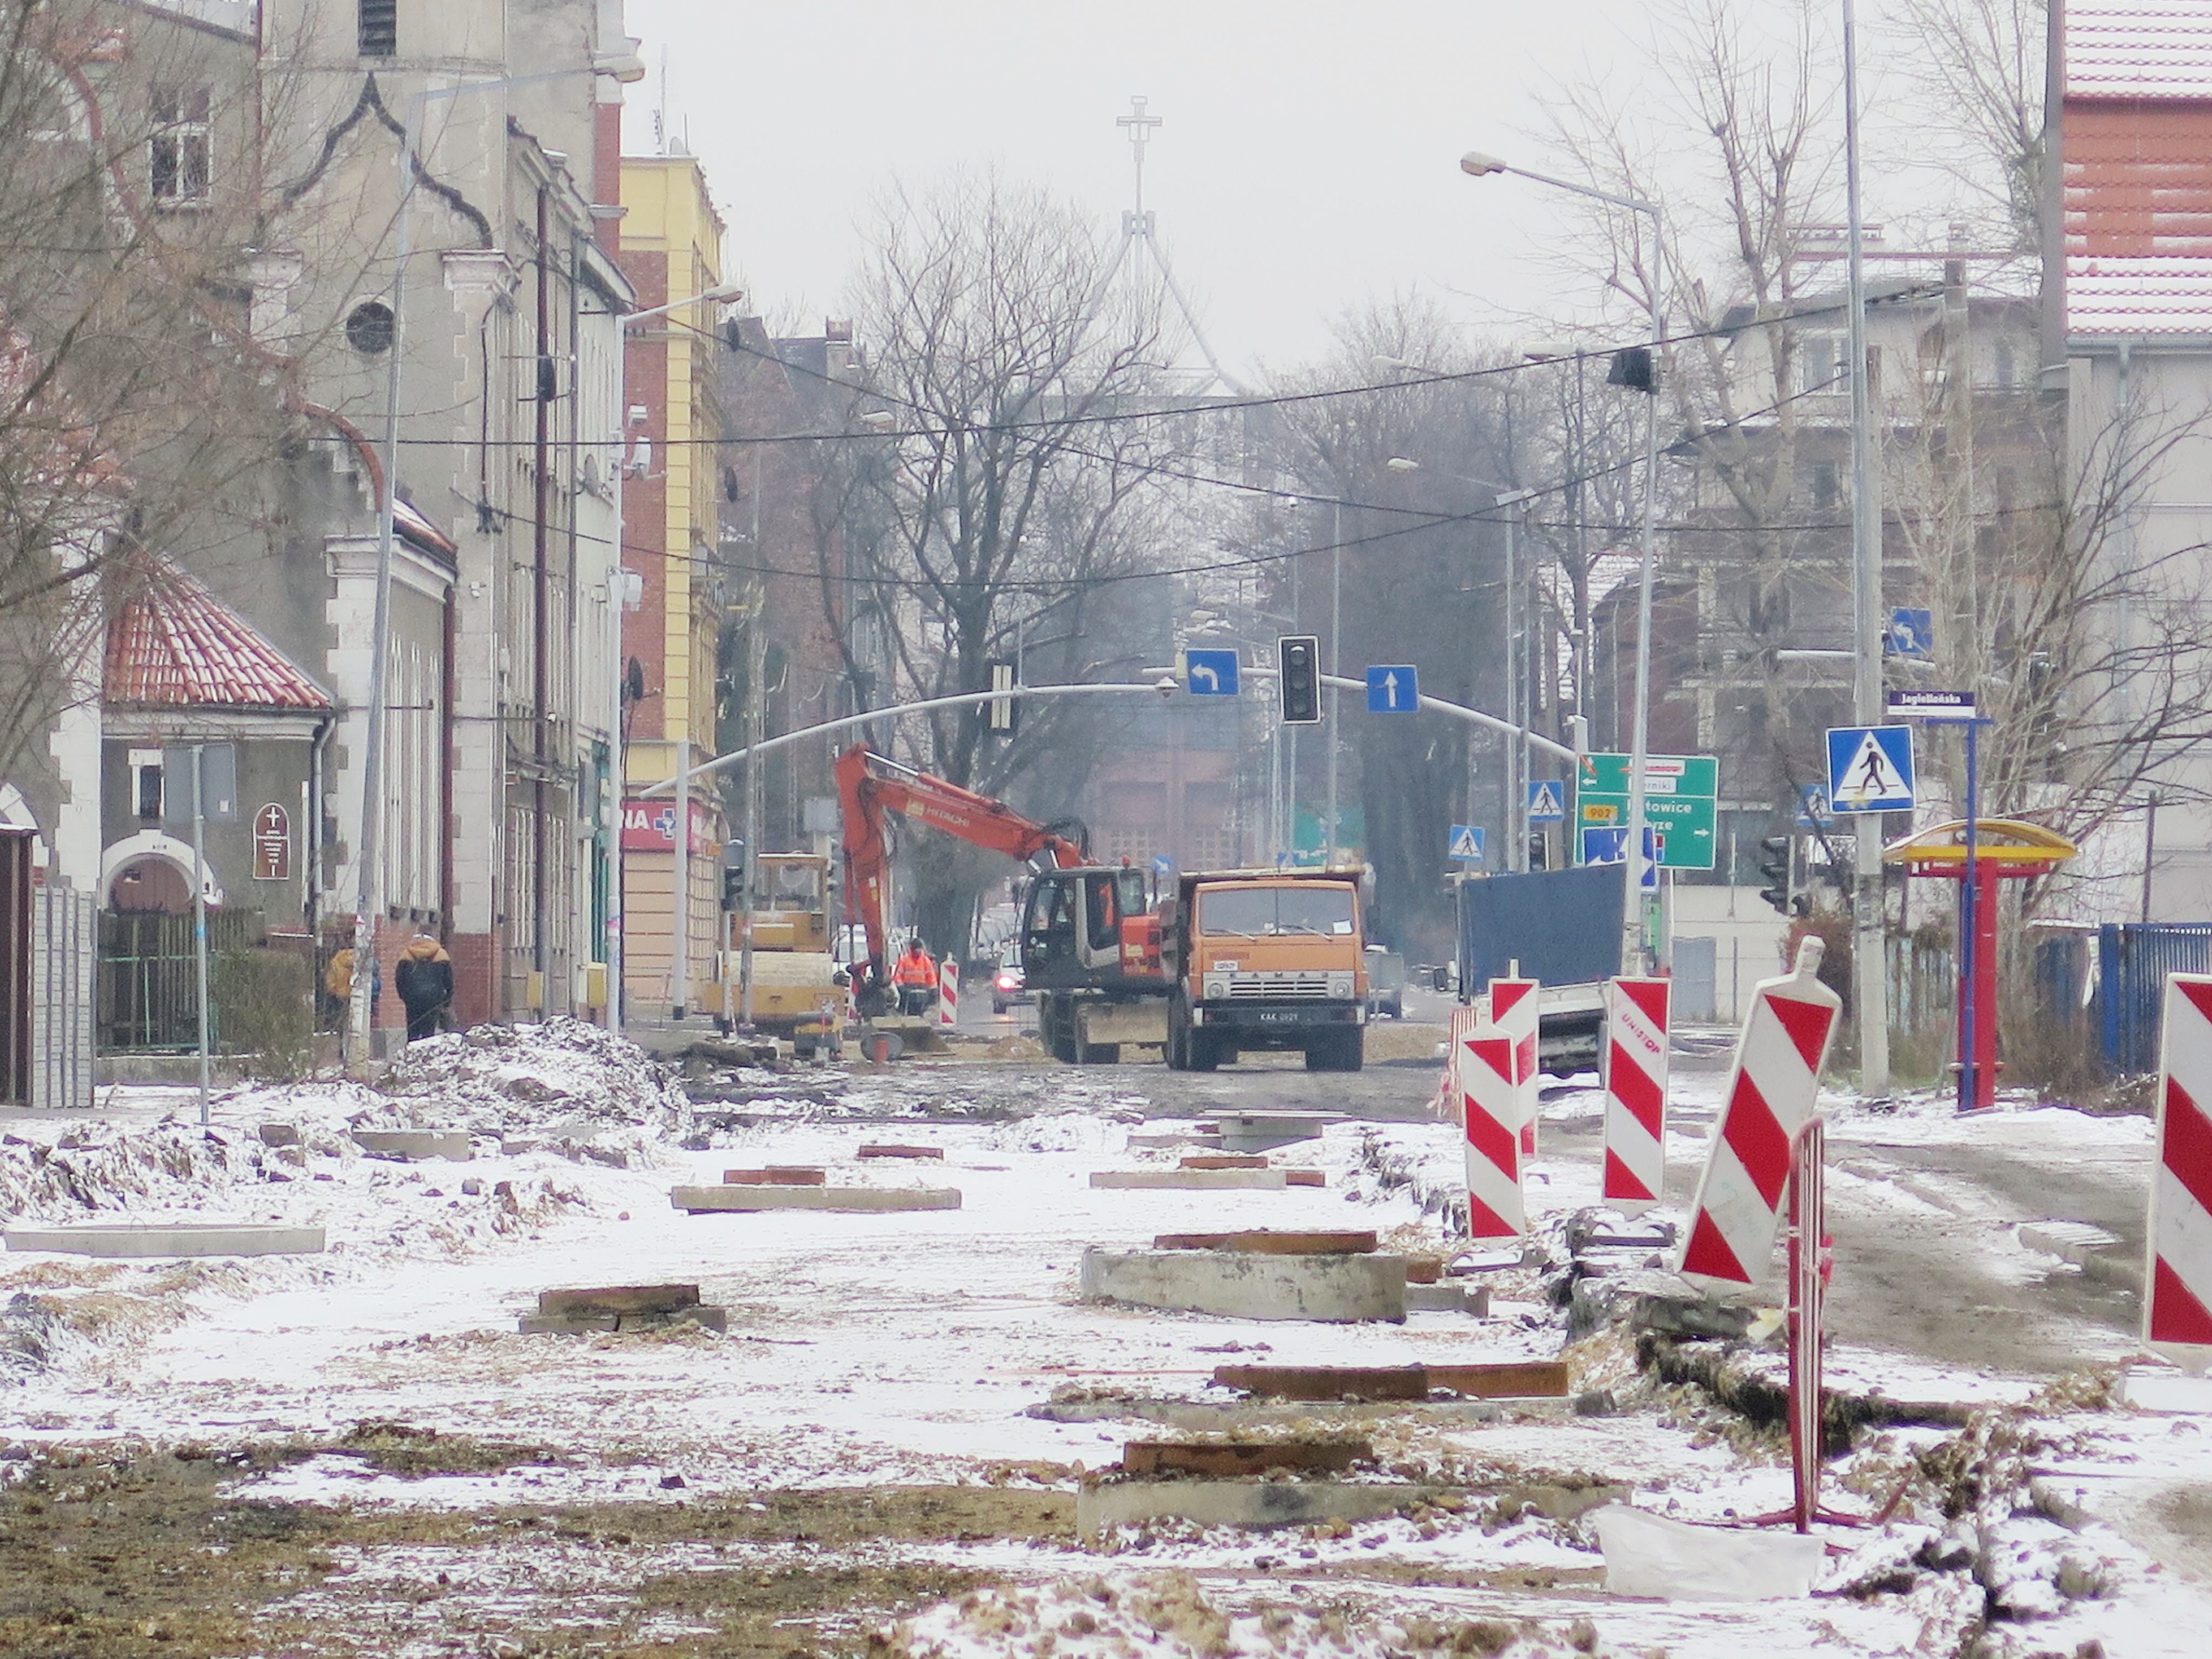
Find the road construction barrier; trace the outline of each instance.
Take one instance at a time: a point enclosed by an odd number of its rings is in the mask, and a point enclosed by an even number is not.
[[[2176,974],[2167,978],[2160,1046],[2160,1077],[2156,1134],[2159,1158],[2151,1188],[2147,1231],[2143,1340],[2193,1370],[2212,1363],[2212,976]]]
[[[1738,1045],[1722,1111],[1711,1134],[1678,1272],[1717,1286],[1748,1286],[1770,1260],[1790,1171],[1793,1139],[1814,1113],[1820,1072],[1840,1010],[1840,999],[1815,977],[1824,947],[1819,938],[1802,939],[1793,972],[1758,983]]]
[[[1521,1154],[1524,1161],[1535,1156],[1539,1088],[1538,1054],[1540,986],[1537,981],[1515,978],[1492,978],[1488,986],[1491,1023],[1511,1039],[1515,1089],[1519,1114],[1517,1133]]]
[[[1628,1215],[1641,1213],[1661,1200],[1664,1178],[1664,1129],[1668,1077],[1669,981],[1664,978],[1622,976],[1607,981],[1605,992],[1604,1154],[1601,1194],[1604,1203]]]
[[[1479,1023],[1462,1045],[1460,1097],[1464,1133],[1470,1237],[1479,1240],[1516,1239],[1526,1231],[1520,1143],[1521,1103],[1512,1036],[1487,1020]]]
[[[959,995],[959,967],[957,962],[948,957],[939,969],[937,1024],[941,1027],[951,1028],[957,1025]]]
[[[1462,1089],[1462,1060],[1466,1052],[1464,1046],[1480,1022],[1480,1003],[1455,1004],[1448,1016],[1443,1067],[1438,1091],[1432,1102],[1433,1115],[1440,1120],[1452,1121],[1460,1117],[1460,1100]]]

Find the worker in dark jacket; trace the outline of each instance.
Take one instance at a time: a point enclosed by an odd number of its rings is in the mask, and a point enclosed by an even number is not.
[[[434,937],[419,932],[401,951],[395,973],[395,987],[407,1012],[407,1038],[411,1042],[434,1036],[450,1009],[453,994],[453,975],[450,956]]]

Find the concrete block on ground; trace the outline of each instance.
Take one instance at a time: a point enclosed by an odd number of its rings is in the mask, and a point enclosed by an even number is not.
[[[830,1188],[724,1185],[677,1187],[672,1193],[672,1206],[693,1213],[755,1212],[774,1210],[810,1210],[845,1212],[882,1212],[958,1210],[963,1198],[958,1189]]]
[[[1325,1171],[1309,1170],[1288,1170],[1284,1171],[1286,1185],[1293,1187],[1321,1188],[1327,1186]]]
[[[1237,1232],[1158,1235],[1152,1248],[1162,1250],[1225,1250],[1241,1254],[1290,1255],[1336,1255],[1371,1253],[1377,1249],[1377,1235],[1370,1231],[1305,1231],[1253,1230]]]
[[[2143,1285],[2140,1261],[2118,1250],[2118,1240],[2114,1235],[2091,1224],[2057,1220],[2047,1220],[2020,1225],[2017,1235],[2022,1245],[2072,1263],[2087,1278],[2140,1293]]]
[[[945,1155],[942,1147],[925,1146],[890,1144],[871,1144],[860,1146],[857,1156],[863,1159],[902,1159],[943,1160]]]
[[[719,1306],[694,1305],[673,1311],[628,1313],[619,1316],[617,1329],[623,1332],[669,1328],[686,1324],[693,1324],[720,1333],[726,1331],[727,1310]]]
[[[1568,1365],[1563,1361],[1534,1360],[1459,1365],[1430,1365],[1425,1368],[1429,1387],[1444,1389],[1467,1397],[1489,1399],[1539,1397],[1566,1397],[1569,1387]]]
[[[1270,1167],[1267,1158],[1262,1154],[1202,1153],[1184,1156],[1180,1161],[1180,1167],[1186,1170],[1265,1169]]]
[[[1284,1190],[1289,1184],[1284,1171],[1267,1169],[1198,1170],[1182,1169],[1174,1170],[1103,1171],[1091,1173],[1089,1185],[1095,1189],[1180,1190]]]
[[[524,1315],[517,1323],[520,1334],[580,1334],[668,1329],[689,1324],[719,1332],[726,1331],[727,1311],[720,1307],[693,1304],[673,1310],[622,1312],[580,1310]]]
[[[466,1162],[474,1157],[470,1135],[462,1132],[417,1130],[380,1130],[354,1129],[350,1136],[363,1151],[401,1157],[415,1162],[435,1158]]]
[[[1183,1519],[1200,1525],[1264,1528],[1334,1521],[1356,1522],[1395,1514],[1455,1489],[1430,1486],[1290,1480],[1134,1480],[1084,1485],[1077,1494],[1077,1527],[1079,1536],[1096,1537],[1109,1526],[1137,1524],[1159,1519]]]
[[[1592,1516],[1606,1562],[1606,1587],[1611,1594],[1669,1600],[1734,1601],[1809,1596],[1823,1561],[1826,1545],[1817,1537],[1768,1530],[1692,1525],[1615,1503],[1596,1510]]]
[[[2136,1370],[2124,1373],[2114,1390],[2115,1401],[2136,1409],[2161,1413],[2212,1414],[2212,1377],[2193,1376],[2176,1371]]]
[[[724,1185],[758,1185],[805,1187],[826,1186],[826,1170],[796,1166],[771,1166],[764,1169],[726,1170],[721,1177]]]
[[[323,1228],[269,1224],[169,1223],[14,1228],[5,1231],[5,1244],[10,1251],[42,1251],[107,1258],[148,1258],[246,1256],[321,1253],[326,1246]]]
[[[672,1312],[701,1304],[699,1286],[693,1283],[544,1291],[539,1294],[538,1312],[545,1316],[589,1313],[617,1314],[649,1312]]]
[[[1406,1303],[1409,1312],[1446,1312],[1463,1314],[1476,1317],[1486,1317],[1489,1312],[1490,1295],[1489,1287],[1455,1283],[1408,1283]]]
[[[1299,1320],[1322,1322],[1403,1322],[1406,1314],[1403,1257],[1377,1254],[1274,1255],[1210,1250],[1115,1252],[1087,1249],[1080,1269],[1084,1299],[1258,1320]]]
[[[1186,1474],[1221,1479],[1259,1475],[1274,1469],[1340,1474],[1375,1461],[1370,1441],[1333,1436],[1326,1438],[1227,1441],[1133,1441],[1126,1443],[1122,1468],[1130,1474]]]
[[[1224,1109],[1207,1113],[1208,1119],[1217,1123],[1224,1151],[1249,1152],[1260,1152],[1319,1137],[1328,1124],[1346,1121],[1343,1114],[1293,1110],[1274,1111],[1248,1111]]]
[[[1407,1267],[1408,1283],[1413,1285],[1436,1285],[1443,1279],[1443,1264],[1439,1260],[1433,1258],[1409,1258]]]
[[[1430,1387],[1425,1367],[1418,1364],[1390,1367],[1313,1367],[1262,1365],[1224,1365],[1215,1368],[1211,1380],[1217,1385],[1241,1389],[1257,1395],[1304,1401],[1330,1401],[1351,1398],[1365,1401],[1425,1401]]]
[[[558,1315],[532,1314],[522,1316],[517,1322],[520,1334],[566,1334],[614,1332],[618,1328],[619,1316],[612,1313],[597,1314],[580,1312]]]
[[[296,1127],[289,1124],[270,1122],[259,1125],[257,1130],[258,1138],[264,1145],[272,1148],[299,1146],[301,1139]]]

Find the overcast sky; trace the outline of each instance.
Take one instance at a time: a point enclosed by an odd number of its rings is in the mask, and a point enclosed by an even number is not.
[[[1140,94],[1163,121],[1149,149],[1145,187],[1175,266],[1233,374],[1289,364],[1323,352],[1332,317],[1366,299],[1411,289],[1447,298],[1470,325],[1510,325],[1525,343],[1569,305],[1540,249],[1571,221],[1572,199],[1519,179],[1464,177],[1456,157],[1472,147],[1543,163],[1527,135],[1543,125],[1534,94],[1638,58],[1628,42],[1647,12],[1639,0],[1126,0],[1077,6],[1045,0],[627,0],[652,75],[630,90],[629,147],[649,151],[665,49],[667,129],[700,156],[729,225],[728,262],[768,316],[813,327],[842,304],[872,200],[894,175],[922,183],[957,164],[999,163],[1009,173],[1041,180],[1115,223],[1131,196],[1131,149],[1115,120]],[[1789,12],[1789,0],[1741,0],[1747,28]]]

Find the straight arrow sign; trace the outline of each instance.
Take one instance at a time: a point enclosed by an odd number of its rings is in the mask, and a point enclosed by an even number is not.
[[[1419,708],[1418,672],[1413,665],[1370,665],[1365,672],[1368,712],[1378,714],[1411,714]]]

